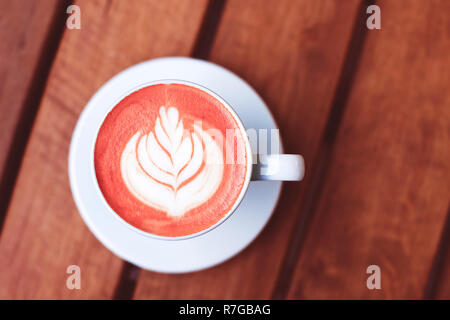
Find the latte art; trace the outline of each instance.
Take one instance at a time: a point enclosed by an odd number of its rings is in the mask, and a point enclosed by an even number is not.
[[[224,169],[222,151],[211,136],[199,126],[193,125],[192,130],[185,130],[182,119],[180,119],[179,112],[174,106],[166,109],[163,105],[159,110],[159,114],[153,131],[146,134],[142,132],[135,133],[128,142],[121,156],[120,165],[122,177],[129,192],[145,204],[154,208],[165,212],[170,216],[181,216],[190,210],[206,202],[216,191],[221,183]]]
[[[98,132],[94,153],[94,162],[97,181],[103,196],[111,210],[128,224],[151,234],[170,237],[186,236],[208,229],[223,219],[231,212],[245,190],[245,186],[249,173],[248,156],[245,133],[233,115],[222,102],[203,90],[184,84],[171,83],[150,85],[133,92],[121,100],[106,116]]]

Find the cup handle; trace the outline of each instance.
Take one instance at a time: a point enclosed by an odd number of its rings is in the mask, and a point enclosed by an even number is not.
[[[288,181],[298,181],[303,179],[304,175],[304,160],[301,155],[291,154],[273,154],[269,155],[259,155],[259,159],[258,163],[253,165],[251,180],[265,180]]]

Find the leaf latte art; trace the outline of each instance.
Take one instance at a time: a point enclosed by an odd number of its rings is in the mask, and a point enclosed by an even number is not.
[[[221,184],[224,168],[222,151],[212,137],[199,126],[194,124],[191,130],[186,130],[177,108],[173,107],[167,108],[163,106],[159,110],[159,114],[153,131],[146,134],[140,131],[134,134],[127,143],[120,158],[120,168],[122,177],[128,190],[138,199],[147,205],[159,210],[164,211],[170,216],[178,217],[190,210],[206,202],[216,191]]]
[[[221,101],[204,91],[184,84],[171,83],[150,85],[133,92],[122,99],[106,116],[98,132],[94,153],[95,172],[99,188],[110,209],[127,223],[141,230],[155,235],[171,237],[191,235],[207,229],[222,220],[233,208],[245,190],[246,179],[249,174],[245,135],[233,115]]]

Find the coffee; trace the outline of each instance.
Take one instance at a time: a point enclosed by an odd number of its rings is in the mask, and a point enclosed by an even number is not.
[[[171,237],[190,235],[206,229],[214,225],[227,215],[240,198],[247,178],[247,154],[244,134],[233,114],[215,97],[196,87],[174,83],[152,85],[133,92],[117,104],[107,116],[100,128],[95,145],[94,158],[95,170],[98,184],[107,203],[122,219],[135,227],[152,234]]]

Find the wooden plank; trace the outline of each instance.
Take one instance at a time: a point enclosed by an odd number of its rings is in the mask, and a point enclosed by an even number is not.
[[[396,1],[378,1],[382,14],[382,30],[369,31],[361,62],[334,148],[334,152],[326,182],[318,202],[313,221],[299,258],[288,298],[328,299],[357,298],[417,299],[422,297],[444,223],[449,202],[450,188],[450,97],[448,86],[450,39],[448,35],[450,20],[446,14],[450,9],[449,1],[413,1],[405,3]],[[366,268],[373,263],[381,268],[381,290],[368,290],[366,286]]]
[[[268,103],[280,127],[286,152],[304,154],[307,168],[311,168],[327,117],[352,29],[359,1],[346,1],[338,4],[332,1],[267,1],[263,3],[257,0],[248,1],[230,0],[226,3],[222,19],[209,59],[234,71],[252,84]],[[180,275],[164,275],[142,271],[135,293],[137,299],[181,299],[258,299],[271,297],[293,226],[301,204],[305,188],[308,184],[309,171],[304,182],[286,184],[279,206],[269,224],[255,242],[235,258],[217,267],[196,273]]]
[[[131,65],[150,58],[167,55],[188,55],[191,51],[207,4],[206,0],[188,1],[181,0],[161,1],[143,1],[138,4],[120,0],[106,1],[79,0],[75,3],[81,7],[81,30],[66,30],[49,79],[26,152],[5,224],[0,243],[0,298],[112,298],[118,280],[123,262],[101,245],[87,229],[74,206],[68,183],[67,157],[71,135],[77,119],[83,107],[101,84],[118,72]],[[65,285],[67,265],[80,265],[82,280],[82,290],[68,290]]]
[[[45,42],[58,30],[52,30],[55,12],[59,8],[57,0],[45,0],[40,2],[21,0],[16,1],[0,0],[0,81],[1,85],[0,92],[0,126],[1,130],[0,145],[0,229],[2,224],[4,214],[18,167],[16,162],[20,161],[20,157],[26,141],[26,133],[31,125],[32,120],[23,115],[28,111],[33,117],[33,110],[39,99],[39,91],[42,92],[43,85],[36,80],[45,81],[45,73],[50,68],[47,56],[51,55]]]

